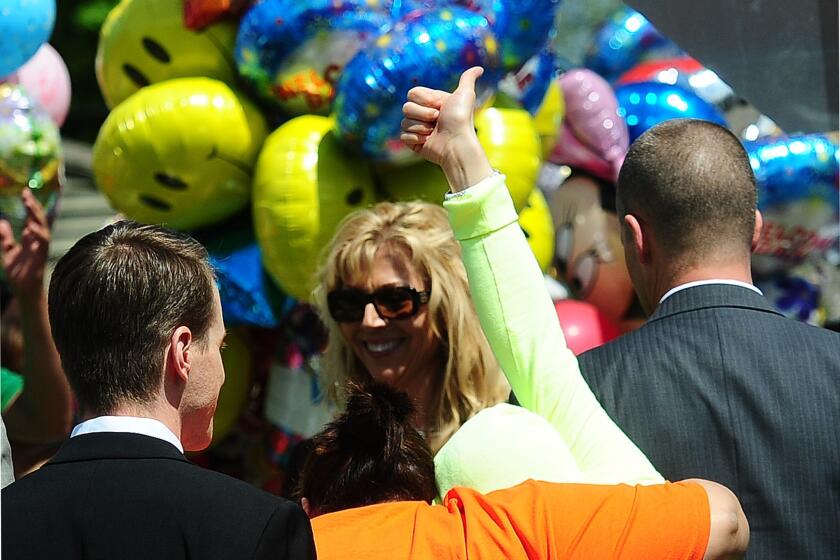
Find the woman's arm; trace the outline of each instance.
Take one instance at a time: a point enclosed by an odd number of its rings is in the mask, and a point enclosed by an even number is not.
[[[690,479],[683,482],[693,482],[703,487],[708,496],[710,513],[710,532],[704,560],[730,560],[742,558],[747,549],[750,533],[748,522],[737,497],[727,488],[720,484],[706,480],[698,479]]]
[[[567,347],[539,268],[518,225],[517,216],[501,175],[494,175],[477,139],[472,123],[472,108],[474,104],[474,81],[481,72],[473,68],[464,74],[454,94],[420,88],[411,89],[404,111],[402,139],[425,158],[441,165],[455,194],[445,202],[456,237],[461,241],[472,294],[484,332],[520,403],[526,408],[545,418],[557,429],[575,457],[586,482],[661,482],[662,478],[643,455],[605,413],[580,374],[575,356]]]

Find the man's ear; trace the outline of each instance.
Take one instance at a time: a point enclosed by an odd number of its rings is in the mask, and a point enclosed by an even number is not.
[[[623,218],[623,230],[622,237],[625,247],[625,252],[629,248],[633,251],[638,261],[642,264],[649,264],[651,257],[651,244],[647,228],[643,221],[633,214],[625,214]]]
[[[180,326],[173,331],[167,351],[167,358],[168,370],[184,383],[188,380],[191,366],[191,354],[192,334],[189,328],[185,326]]]
[[[755,211],[755,223],[754,230],[751,242],[751,251],[754,252],[758,246],[760,241],[763,227],[763,217],[760,211],[757,208]]]

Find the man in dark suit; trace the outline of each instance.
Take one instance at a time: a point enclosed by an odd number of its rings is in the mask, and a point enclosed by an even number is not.
[[[86,420],[74,428],[70,439],[46,466],[2,490],[2,558],[180,558],[314,558],[314,548],[309,520],[298,506],[228,477],[190,464],[182,452],[203,449],[211,442],[213,414],[225,375],[220,354],[225,334],[219,297],[205,251],[194,239],[161,228],[121,222],[84,237],[57,263],[49,289],[49,314],[53,336],[66,374]]]
[[[716,480],[732,489],[742,502],[751,527],[750,558],[833,558],[840,550],[840,335],[782,317],[751,283],[750,255],[758,240],[762,223],[756,204],[755,180],[746,153],[738,140],[728,130],[704,121],[671,120],[649,130],[631,146],[619,176],[617,201],[627,265],[642,304],[651,317],[643,327],[579,357],[583,374],[606,410],[668,480],[698,477]]]

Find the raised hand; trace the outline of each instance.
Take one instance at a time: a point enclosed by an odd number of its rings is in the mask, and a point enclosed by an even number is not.
[[[14,295],[22,300],[29,300],[40,297],[43,288],[44,274],[50,239],[50,232],[44,209],[29,189],[25,188],[21,194],[27,214],[19,243],[15,240],[11,225],[7,220],[0,220],[0,252],[2,252],[2,263],[10,289]]]
[[[406,145],[426,159],[441,166],[454,192],[475,184],[492,173],[492,169],[477,139],[473,122],[476,97],[475,82],[483,73],[483,68],[473,67],[462,73],[458,86],[452,93],[423,87],[412,88],[408,93],[403,109],[404,118],[401,123],[401,139]]]

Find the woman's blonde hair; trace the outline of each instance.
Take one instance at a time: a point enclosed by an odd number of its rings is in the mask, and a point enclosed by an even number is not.
[[[323,359],[328,398],[343,406],[347,381],[362,382],[370,377],[344,339],[338,325],[329,314],[326,299],[328,293],[370,273],[377,250],[383,247],[403,253],[432,289],[428,305],[429,322],[445,358],[445,367],[434,384],[433,397],[426,412],[432,420],[427,434],[434,450],[476,412],[505,400],[510,390],[481,329],[470,294],[466,273],[462,263],[460,246],[454,237],[445,212],[441,207],[421,202],[385,203],[349,215],[339,226],[325,254],[313,300],[329,332],[329,342]],[[440,363],[429,359],[429,364]]]

